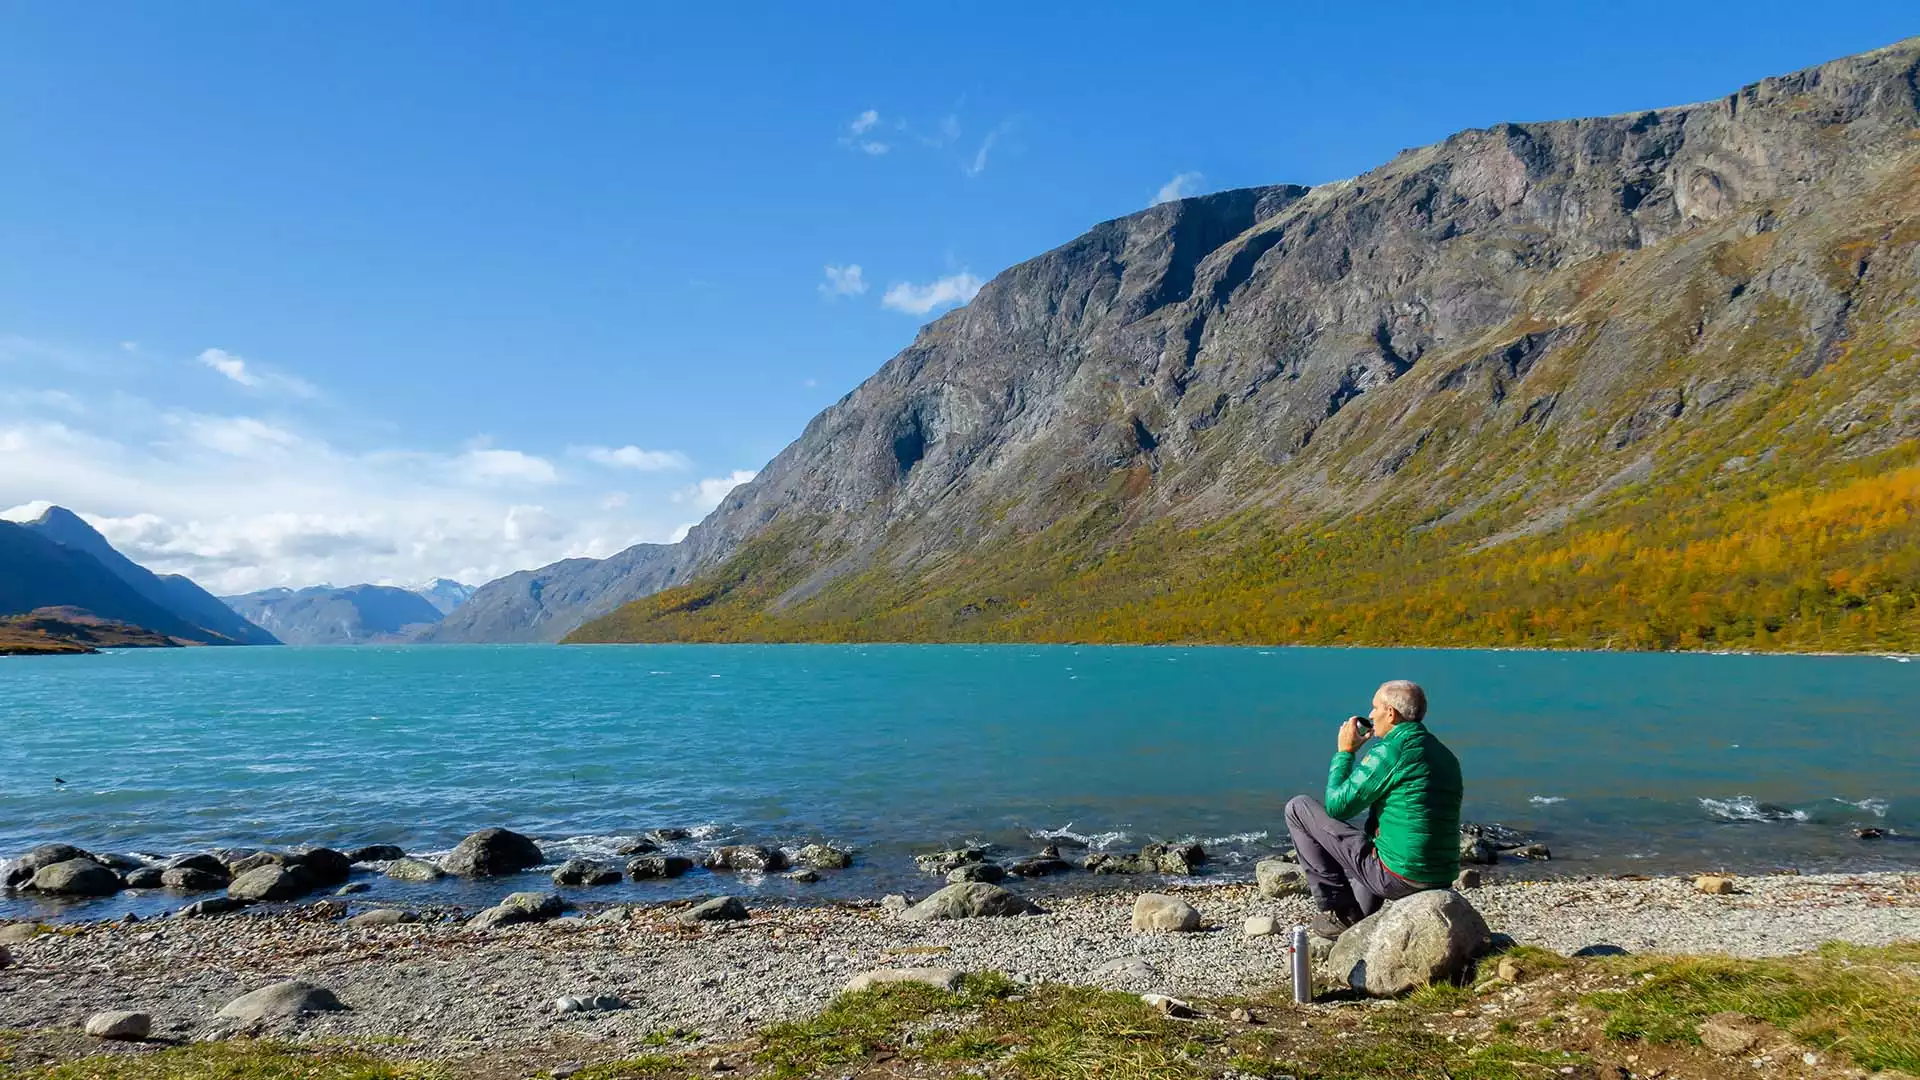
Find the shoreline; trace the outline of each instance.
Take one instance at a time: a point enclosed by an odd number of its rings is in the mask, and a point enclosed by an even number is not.
[[[1013,979],[1205,998],[1269,988],[1284,978],[1284,936],[1245,937],[1244,919],[1264,914],[1287,926],[1310,918],[1307,900],[1263,898],[1251,885],[1154,885],[1195,905],[1203,915],[1203,933],[1134,934],[1129,921],[1136,889],[1048,899],[1040,915],[905,924],[872,900],[797,906],[754,904],[746,921],[684,926],[672,920],[686,902],[624,907],[514,927],[478,930],[451,921],[353,928],[338,920],[361,911],[351,897],[208,918],[66,924],[52,931],[0,930],[14,961],[0,979],[0,1030],[73,1027],[102,1009],[136,1009],[153,1014],[156,1034],[192,1041],[255,1032],[214,1016],[228,1000],[272,982],[298,976],[333,990],[350,1008],[259,1032],[303,1040],[380,1040],[404,1058],[455,1059],[493,1050],[548,1048],[586,1040],[601,1057],[645,1052],[669,1032],[698,1032],[691,1045],[738,1037],[765,1023],[811,1015],[858,973],[885,967],[930,966],[1004,973]],[[1920,874],[1874,873],[1739,878],[1734,895],[1708,896],[1683,878],[1498,882],[1465,893],[1496,933],[1565,955],[1599,945],[1640,953],[1720,953],[1742,957],[1792,955],[1831,941],[1881,946],[1920,934]],[[605,1012],[555,1013],[553,1003],[563,995],[617,995],[628,1007]]]

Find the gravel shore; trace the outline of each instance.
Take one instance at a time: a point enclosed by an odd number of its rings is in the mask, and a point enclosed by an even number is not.
[[[731,1039],[765,1023],[815,1012],[855,974],[884,967],[929,966],[1001,971],[1023,980],[1067,982],[1202,997],[1257,989],[1285,978],[1284,938],[1243,936],[1247,917],[1271,914],[1284,926],[1309,918],[1306,901],[1264,899],[1250,885],[1169,889],[1200,908],[1207,927],[1199,933],[1136,935],[1129,926],[1133,894],[1099,894],[1054,900],[1044,916],[907,924],[877,905],[763,909],[746,922],[689,928],[670,921],[683,904],[636,910],[624,922],[600,923],[576,919],[481,932],[444,922],[355,929],[311,908],[200,919],[66,926],[10,945],[14,965],[0,969],[0,1029],[76,1028],[97,1011],[123,1009],[152,1013],[156,1037],[199,1040],[247,1030],[214,1015],[229,1000],[273,981],[296,976],[333,990],[350,1011],[316,1015],[280,1035],[381,1041],[403,1056],[460,1058],[504,1048],[574,1050],[602,1059],[643,1052],[668,1032],[697,1032],[700,1039]],[[1742,878],[1733,896],[1704,896],[1683,879],[1495,883],[1467,894],[1496,932],[1564,953],[1599,944],[1643,952],[1784,955],[1836,940],[1873,945],[1920,937],[1920,878],[1891,874]],[[557,1014],[556,998],[616,995],[626,1009]]]

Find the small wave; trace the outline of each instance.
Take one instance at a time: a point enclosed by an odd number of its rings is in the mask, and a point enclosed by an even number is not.
[[[1030,837],[1037,840],[1070,840],[1084,845],[1092,850],[1106,850],[1115,845],[1123,843],[1129,838],[1129,834],[1123,831],[1113,831],[1087,834],[1074,831],[1072,822],[1060,828],[1050,830],[1044,829],[1034,830],[1029,833]]]
[[[726,831],[722,826],[712,823],[707,823],[691,827],[688,831],[691,839],[702,841],[710,839],[720,835]]]
[[[1566,797],[1535,795],[1530,797],[1529,802],[1533,804],[1545,806],[1558,804],[1566,802]]]
[[[1271,834],[1267,831],[1262,831],[1245,832],[1217,837],[1205,838],[1198,841],[1205,847],[1211,847],[1235,844],[1248,844],[1261,842],[1269,839]]]
[[[271,763],[246,765],[245,771],[260,774],[288,774],[314,771],[314,766]]]
[[[1885,800],[1871,797],[1858,800],[1849,800],[1833,796],[1832,801],[1871,813],[1877,818],[1885,819],[1890,804]]]
[[[1724,821],[1734,822],[1809,821],[1811,816],[1805,811],[1757,801],[1749,796],[1741,795],[1728,799],[1698,798],[1699,805],[1709,814]]]

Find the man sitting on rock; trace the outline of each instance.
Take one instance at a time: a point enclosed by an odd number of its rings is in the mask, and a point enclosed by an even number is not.
[[[1293,798],[1286,806],[1287,827],[1321,913],[1313,922],[1311,932],[1331,940],[1390,900],[1451,885],[1459,867],[1459,823],[1464,784],[1458,758],[1425,728],[1425,692],[1414,682],[1399,680],[1384,683],[1373,697],[1370,733],[1367,719],[1356,716],[1341,724],[1323,805],[1306,795]],[[1364,809],[1370,813],[1364,831],[1345,822]],[[1370,734],[1376,739],[1356,764],[1355,753]]]

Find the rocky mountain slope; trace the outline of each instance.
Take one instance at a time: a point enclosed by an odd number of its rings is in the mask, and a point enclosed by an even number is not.
[[[1167,204],[1115,221],[1002,274],[833,407],[658,563],[693,579],[585,625],[573,640],[1176,640],[1684,647],[1886,648],[1920,643],[1920,137],[1920,39],[1748,86],[1717,101],[1636,114],[1468,130],[1341,183],[1241,190]]]
[[[277,588],[223,598],[223,602],[252,622],[266,628],[287,645],[345,645],[409,641],[443,619],[438,606],[416,592],[391,586],[358,585],[347,587],[316,586],[297,590]]]
[[[514,573],[480,587],[466,602],[419,638],[423,641],[438,643],[524,643],[557,641],[589,620],[607,614],[622,605],[682,582],[693,553],[684,545],[639,544],[606,559],[569,559],[533,570]]]
[[[122,555],[104,537],[73,512],[55,505],[24,526],[53,542],[89,556],[154,605],[179,617],[185,624],[201,631],[190,639],[211,643],[276,644],[272,635],[250,623],[185,576],[155,574]],[[87,608],[104,617],[112,614],[74,601],[74,606]],[[135,619],[135,623],[159,630],[163,628]]]
[[[435,607],[444,617],[463,604],[475,593],[476,587],[446,578],[437,578],[430,582],[412,587],[409,591],[416,593]]]

